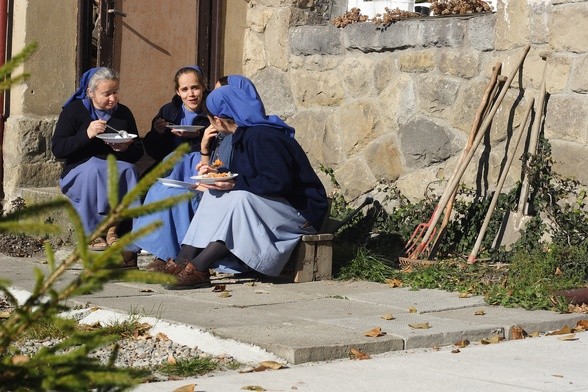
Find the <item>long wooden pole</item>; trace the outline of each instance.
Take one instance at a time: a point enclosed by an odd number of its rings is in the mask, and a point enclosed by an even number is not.
[[[534,103],[534,98],[531,98],[528,106],[525,111],[521,127],[514,141],[513,151],[511,155],[507,153],[508,157],[505,166],[497,184],[493,197],[489,206],[484,220],[478,235],[474,246],[468,258],[468,264],[472,264],[475,263],[477,255],[481,246],[481,244],[487,230],[492,215],[497,203],[500,194],[509,171],[523,134],[527,128],[528,119]]]
[[[482,124],[470,151],[462,163],[457,171],[457,175],[453,179],[451,183],[445,190],[440,200],[437,208],[433,215],[429,226],[426,232],[417,248],[409,257],[415,259],[419,257],[421,253],[425,248],[429,239],[432,234],[447,203],[452,193],[456,189],[467,166],[471,160],[478,146],[484,137],[500,104],[504,98],[515,76],[522,65],[527,54],[530,49],[530,45],[526,45],[516,64],[516,67],[512,70],[505,83],[490,112]]]

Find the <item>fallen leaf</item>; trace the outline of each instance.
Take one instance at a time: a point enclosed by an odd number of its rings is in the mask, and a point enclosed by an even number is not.
[[[266,391],[263,387],[254,385],[247,385],[249,386],[245,386],[241,387],[241,390],[258,391]]]
[[[377,337],[384,336],[386,332],[382,332],[381,328],[379,327],[375,327],[375,328],[365,333],[365,336],[370,337]]]
[[[470,343],[470,341],[466,339],[462,340],[461,340],[453,344],[456,346],[460,348],[463,348],[469,345]]]
[[[524,339],[527,335],[526,331],[521,327],[519,326],[515,326],[511,327],[510,332],[511,340],[517,340]]]
[[[450,352],[456,354],[454,353],[458,353],[462,352],[458,349],[455,349]]]
[[[350,358],[353,359],[361,360],[370,359],[370,356],[367,354],[357,349],[353,348],[351,348],[350,351]]]
[[[150,293],[155,291],[151,289],[150,289],[141,289],[140,292]]]
[[[267,360],[269,361],[264,361],[260,363],[260,366],[274,370],[277,370],[283,368],[285,366],[280,363],[273,361],[271,361]]]
[[[403,283],[400,279],[396,278],[392,279],[385,279],[385,283],[386,283],[391,287],[393,288],[398,287],[402,287]]]
[[[556,269],[554,273],[555,276],[559,276],[562,275],[562,272],[559,267],[556,267]]]
[[[479,342],[482,344],[495,344],[500,342],[505,339],[501,336],[497,335],[494,335],[488,338],[484,339],[483,339]]]
[[[92,307],[91,306],[90,311],[95,312],[93,311],[97,311],[101,309],[100,307]]]
[[[417,313],[417,309],[415,307],[411,307],[408,309],[409,313]]]
[[[578,340],[578,339],[575,334],[571,334],[558,337],[559,340],[566,341],[573,341]]]
[[[224,292],[226,288],[226,285],[224,284],[216,284],[213,288],[212,292]]]
[[[11,313],[7,311],[1,311],[0,314],[0,319],[6,319],[10,317]]]
[[[409,328],[410,327],[414,329],[427,329],[431,328],[431,327],[428,322],[425,322],[423,323],[409,324]]]
[[[246,283],[244,284],[252,287],[255,287],[256,285],[256,283],[254,282],[247,282],[249,283]]]
[[[396,318],[390,313],[388,313],[380,317],[383,319],[386,320],[392,320]]]
[[[168,341],[169,339],[169,338],[166,334],[162,332],[158,332],[155,336],[156,338],[164,341]]]
[[[177,363],[177,362],[175,358],[172,354],[170,354],[167,359],[168,364],[172,365],[176,365]]]
[[[485,311],[482,309],[478,309],[480,310],[476,310],[474,313],[474,315],[478,316],[482,316],[485,315]]]
[[[560,329],[547,334],[547,336],[556,335],[563,335],[572,333],[574,331],[567,325],[563,325],[565,326]]]
[[[576,328],[580,328],[584,330],[588,329],[588,320],[586,319],[584,320],[579,320],[577,323]]]
[[[224,291],[220,293],[219,297],[223,298],[227,298],[232,296],[229,292],[225,291]]]
[[[463,293],[459,293],[459,298],[469,298],[473,295],[472,294],[465,292],[461,292]]]
[[[565,376],[557,374],[554,374],[551,376],[559,378],[563,378]]]
[[[527,335],[530,337],[536,337],[540,336],[540,332],[538,331],[533,331]]]
[[[196,384],[188,384],[173,390],[173,392],[194,392]]]

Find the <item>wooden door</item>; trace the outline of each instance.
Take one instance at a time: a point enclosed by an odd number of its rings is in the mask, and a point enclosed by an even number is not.
[[[87,69],[92,66],[110,66],[121,74],[120,101],[131,109],[136,118],[140,134],[144,135],[150,128],[151,121],[161,106],[169,101],[175,93],[173,78],[176,70],[184,66],[198,64],[213,81],[217,79],[219,71],[218,50],[220,38],[216,26],[220,25],[220,0],[79,0],[85,3],[86,10],[79,9],[91,18],[89,10],[98,10],[96,46],[95,50],[86,50],[78,56],[87,60],[79,62],[81,68]],[[94,24],[80,23],[86,30]]]

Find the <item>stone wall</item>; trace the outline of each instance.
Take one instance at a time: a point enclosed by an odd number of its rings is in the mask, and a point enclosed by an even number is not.
[[[320,1],[251,0],[249,4],[243,64],[244,73],[254,79],[269,112],[281,115],[297,130],[297,138],[309,154],[315,167],[332,168],[346,198],[352,200],[375,189],[379,182],[394,182],[403,193],[413,199],[422,198],[429,184],[442,182],[452,173],[468,137],[473,119],[495,63],[502,62],[502,75],[509,75],[526,45],[531,47],[523,66],[496,114],[485,146],[480,146],[464,177],[466,182],[495,184],[511,138],[520,126],[522,113],[530,98],[536,96],[545,71],[548,96],[545,122],[542,130],[551,143],[558,173],[588,183],[588,134],[588,2],[580,0],[545,0],[497,1],[497,13],[455,17],[433,17],[402,21],[384,28],[368,22],[338,28],[315,17]],[[519,160],[515,160],[506,187],[512,186],[519,176]],[[481,166],[486,167],[481,182],[478,173]]]

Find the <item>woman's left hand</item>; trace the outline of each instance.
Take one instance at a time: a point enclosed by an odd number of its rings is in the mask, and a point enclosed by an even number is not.
[[[119,143],[105,143],[108,145],[116,152],[125,152],[128,148],[133,142],[132,138],[131,140]]]
[[[198,187],[203,187],[210,190],[227,191],[229,191],[233,189],[235,185],[235,181],[233,180],[229,180],[225,181],[217,181],[213,183],[207,184],[200,183]]]

